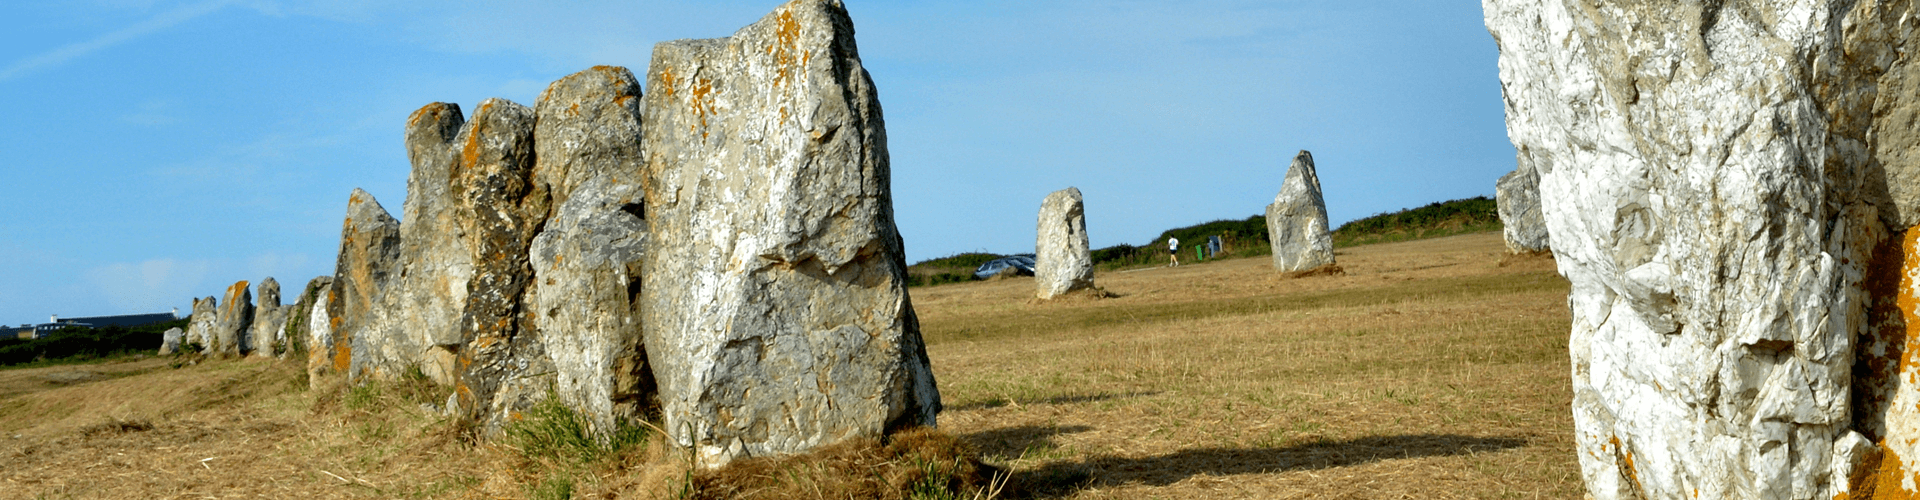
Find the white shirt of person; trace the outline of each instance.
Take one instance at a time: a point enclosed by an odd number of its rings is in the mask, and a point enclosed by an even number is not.
[[[1178,251],[1178,238],[1169,237],[1169,251]]]

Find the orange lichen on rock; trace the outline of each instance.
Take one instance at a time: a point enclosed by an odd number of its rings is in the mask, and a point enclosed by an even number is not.
[[[714,113],[714,97],[713,82],[709,79],[696,77],[691,87],[692,94],[690,101],[691,110],[699,120],[698,126],[690,124],[690,131],[700,130],[703,139],[707,137],[708,117]]]
[[[1904,485],[1909,476],[1899,455],[1883,447],[1865,456],[1848,479],[1849,491],[1835,496],[1835,500],[1864,500],[1871,499],[1908,500],[1916,498],[1916,492],[1907,490]]]
[[[1890,414],[1916,412],[1920,409],[1894,408],[1892,404],[1897,391],[1901,389],[1901,379],[1920,371],[1914,364],[1914,353],[1920,349],[1920,298],[1911,293],[1920,274],[1920,227],[1907,229],[1875,248],[1863,284],[1870,298],[1868,315],[1871,327],[1858,339],[1853,375],[1852,394],[1856,431],[1881,444],[1879,449],[1866,456],[1848,479],[1849,491],[1835,498],[1865,499],[1878,498],[1903,499],[1915,498],[1915,493],[1903,486],[1910,478],[1920,479],[1907,470],[1901,457],[1886,445],[1896,443],[1902,436],[1890,436],[1887,423]]]
[[[1851,398],[1856,421],[1855,429],[1876,442],[1887,438],[1885,422],[1889,414],[1898,410],[1891,408],[1892,400],[1901,383],[1901,378],[1915,372],[1912,356],[1920,342],[1920,302],[1909,292],[1915,285],[1913,271],[1920,263],[1920,229],[1909,229],[1875,247],[1863,283],[1869,297],[1868,312],[1869,329],[1857,340]]]
[[[472,124],[473,128],[463,147],[461,168],[472,168],[480,163],[478,157],[481,139],[483,135],[481,129],[487,125],[483,122]],[[493,101],[485,101],[473,115],[477,118],[485,115],[493,105]]]
[[[1640,493],[1640,498],[1646,498],[1645,489],[1638,477],[1632,454],[1622,445],[1617,436],[1612,436],[1609,440],[1616,455],[1616,462],[1625,479],[1630,481],[1636,492]]]
[[[795,56],[796,46],[800,38],[801,26],[794,19],[790,8],[783,7],[778,17],[775,35],[775,45],[768,47],[768,52],[774,59],[776,75],[774,82],[776,86],[783,86],[789,82],[797,62],[804,66],[804,60]]]

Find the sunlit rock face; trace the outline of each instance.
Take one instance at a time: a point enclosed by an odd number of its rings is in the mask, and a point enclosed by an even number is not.
[[[350,348],[343,338],[335,332],[341,323],[331,303],[339,297],[334,283],[330,280],[316,292],[308,313],[307,334],[304,343],[310,389],[319,389],[326,386],[326,376],[344,372],[350,363]]]
[[[1571,282],[1571,348],[1577,454],[1588,490],[1594,498],[1831,498],[1877,484],[1877,495],[1914,491],[1913,448],[1920,435],[1915,369],[1904,354],[1917,337],[1908,331],[1916,292],[1905,283],[1920,273],[1909,228],[1920,219],[1920,169],[1914,156],[1920,137],[1911,126],[1920,84],[1905,56],[1914,25],[1911,2],[1874,1],[1653,2],[1649,1],[1485,0],[1486,22],[1498,44],[1509,135],[1522,161],[1537,172],[1541,212],[1559,269]]]
[[[643,418],[645,409],[653,405],[654,379],[647,365],[638,305],[648,233],[642,189],[641,114],[640,83],[625,67],[597,66],[551,83],[536,105],[534,189],[551,200],[552,213],[529,250],[534,282],[524,300],[553,366],[555,395],[581,415],[596,432],[607,433],[634,419]]]
[[[941,405],[906,289],[903,246],[893,220],[885,129],[875,88],[858,57],[851,20],[838,0],[795,0],[725,39],[672,41],[656,45],[648,73],[643,145],[646,156],[645,200],[649,237],[643,268],[647,280],[642,307],[647,352],[657,377],[666,425],[680,445],[695,447],[700,462],[711,467],[738,457],[787,454],[909,425],[932,425]]]
[[[285,306],[281,305],[280,286],[274,278],[268,277],[261,280],[256,286],[258,297],[254,305],[254,317],[246,332],[243,343],[243,349],[249,357],[272,358],[278,345],[275,338],[285,326]]]
[[[203,350],[210,345],[213,332],[218,322],[217,297],[206,297],[193,299],[188,328],[183,339],[183,344],[198,344]]]
[[[228,287],[221,306],[217,308],[217,319],[211,331],[205,353],[222,357],[238,357],[244,354],[246,335],[254,318],[254,308],[250,291],[250,283],[246,281],[239,281]]]
[[[1077,188],[1070,187],[1050,194],[1044,199],[1038,214],[1035,261],[1034,268],[1038,299],[1049,299],[1077,290],[1094,288],[1093,266],[1084,215],[1084,204],[1081,193]]]
[[[1265,211],[1274,267],[1282,272],[1308,272],[1335,264],[1331,232],[1316,168],[1310,151],[1301,150],[1292,161],[1274,201]]]
[[[278,337],[282,345],[277,357],[284,359],[302,357],[308,352],[314,324],[311,319],[316,304],[326,292],[333,280],[333,276],[319,276],[314,278],[305,286],[295,304],[289,307],[286,312],[287,319],[283,328]]]
[[[170,328],[163,333],[162,344],[158,351],[158,355],[163,356],[167,356],[172,354],[180,349],[182,345],[182,341],[185,336],[185,332],[179,328]]]
[[[356,188],[349,198],[347,216],[344,222],[334,279],[324,302],[327,306],[324,330],[315,324],[315,342],[310,354],[310,374],[341,374],[366,373],[369,356],[363,355],[371,348],[367,341],[378,342],[382,337],[366,338],[362,333],[378,323],[380,315],[385,313],[386,295],[398,276],[400,251],[399,224],[369,193]]]
[[[398,274],[387,296],[378,322],[355,334],[364,340],[365,350],[355,353],[362,369],[356,374],[391,380],[415,368],[438,383],[451,385],[454,379],[453,352],[461,342],[459,325],[474,265],[466,239],[461,237],[455,207],[459,194],[452,189],[452,180],[461,155],[461,146],[454,141],[466,121],[459,106],[449,103],[431,103],[410,114],[405,124],[404,143],[411,165],[405,202],[405,218],[399,225],[400,241]]]

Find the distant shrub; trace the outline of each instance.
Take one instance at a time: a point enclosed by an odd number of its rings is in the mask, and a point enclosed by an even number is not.
[[[1421,207],[1376,215],[1346,223],[1334,231],[1333,238],[1336,246],[1349,246],[1437,237],[1497,229],[1501,228],[1495,200],[1484,196],[1438,202]]]
[[[963,268],[974,269],[990,261],[1003,257],[1004,255],[976,252],[967,252],[939,258],[924,260],[909,267],[954,268]]]
[[[160,347],[164,331],[170,328],[185,328],[188,320],[182,319],[134,327],[111,326],[99,328],[71,326],[54,331],[39,339],[0,341],[0,366],[59,364],[154,352]]]

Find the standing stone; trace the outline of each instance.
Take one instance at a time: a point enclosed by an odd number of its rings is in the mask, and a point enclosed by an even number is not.
[[[466,122],[458,105],[448,103],[431,103],[409,115],[404,142],[412,165],[405,202],[406,219],[401,222],[400,277],[390,294],[381,323],[365,332],[369,350],[361,353],[363,364],[375,378],[393,379],[414,365],[438,383],[452,385],[454,376],[453,353],[461,343],[460,322],[475,261],[465,239],[461,237],[456,209],[460,196],[451,186],[463,150],[455,140]]]
[[[242,344],[245,335],[252,323],[254,311],[248,282],[243,280],[235,283],[228,288],[224,300],[224,305],[219,308],[217,315],[218,319],[211,332],[211,343],[207,346],[206,353],[223,357],[235,357],[243,355]]]
[[[726,39],[672,41],[656,45],[648,75],[643,150],[647,156],[645,188],[650,239],[643,266],[648,282],[642,298],[645,345],[659,385],[666,425],[679,445],[696,448],[699,463],[713,467],[738,457],[786,454],[913,425],[933,425],[941,404],[907,291],[903,246],[893,220],[886,136],[876,91],[858,56],[852,22],[836,0],[794,0]]]
[[[1088,236],[1085,229],[1084,207],[1081,193],[1076,187],[1071,187],[1049,194],[1044,200],[1038,215],[1036,254],[1034,269],[1038,298],[1049,299],[1077,290],[1094,288],[1093,267]]]
[[[1598,499],[1641,498],[1848,498],[1859,485],[1879,484],[1878,496],[1909,496],[1914,435],[1894,424],[1902,410],[1850,399],[1851,385],[1876,386],[1909,362],[1875,342],[1867,306],[1905,301],[1899,293],[1877,292],[1906,264],[1898,250],[1874,252],[1892,222],[1905,220],[1913,205],[1886,195],[1887,180],[1911,174],[1915,164],[1880,154],[1879,134],[1912,134],[1908,122],[1875,123],[1913,105],[1911,86],[1893,84],[1911,27],[1912,4],[1876,1],[1655,2],[1543,0],[1485,0],[1486,23],[1498,44],[1509,135],[1522,160],[1538,172],[1541,207],[1559,270],[1570,280],[1573,444],[1590,497]],[[1880,474],[1854,474],[1876,439],[1887,444]],[[1855,363],[1855,336],[1868,340]],[[1913,345],[1897,327],[1898,346]],[[1870,270],[1878,282],[1862,286]]]
[[[333,281],[329,280],[318,291],[307,315],[307,336],[305,340],[309,389],[321,389],[326,375],[343,373],[350,365],[350,351],[347,340],[335,335],[341,319],[333,314],[335,309],[330,306],[339,295]]]
[[[610,175],[582,183],[533,243],[531,254],[537,284],[527,300],[557,376],[556,391],[562,401],[585,417],[592,428],[603,434],[616,429],[620,421],[640,417],[654,386],[642,346],[640,317],[636,308],[647,239],[647,223],[632,211],[639,211],[641,193],[638,184],[613,181]]]
[[[459,324],[462,337],[455,390],[461,410],[493,427],[512,418],[512,414],[543,399],[554,370],[542,350],[536,331],[520,307],[532,275],[527,251],[545,215],[544,200],[532,200],[533,134],[536,115],[530,108],[502,99],[484,100],[456,138],[462,153],[450,186],[458,196],[454,216],[467,243],[474,266]]]
[[[1267,207],[1266,220],[1275,268],[1283,272],[1308,272],[1335,264],[1331,234],[1323,197],[1312,157],[1309,151],[1301,150],[1294,159],[1273,204]]]
[[[340,245],[333,284],[327,302],[331,353],[313,352],[314,356],[322,356],[331,362],[324,373],[344,373],[355,379],[366,371],[364,358],[355,355],[371,351],[359,334],[369,326],[377,324],[380,307],[385,304],[385,295],[397,274],[400,245],[398,224],[370,194],[356,188],[350,197]]]
[[[614,431],[622,421],[641,418],[654,393],[653,377],[646,364],[638,306],[642,262],[648,237],[639,179],[644,159],[640,154],[640,85],[626,68],[599,66],[556,81],[542,94],[536,106],[534,196],[549,196],[557,208],[529,249],[534,279],[526,303],[555,371],[556,393],[565,404],[579,412],[597,433]]]
[[[278,282],[271,277],[266,277],[257,286],[259,297],[255,306],[254,317],[244,342],[245,349],[250,357],[270,358],[275,355],[276,346],[273,338],[284,329],[286,310],[281,304],[280,289]]]
[[[578,186],[598,176],[611,175],[616,183],[637,184],[644,160],[641,154],[641,86],[625,67],[597,66],[555,81],[540,95],[535,107],[537,118],[534,141],[536,162],[533,171],[535,198],[550,198],[549,206],[558,209]]]
[[[196,344],[201,347],[203,353],[212,343],[213,333],[218,323],[217,299],[213,297],[207,297],[203,299],[194,299],[187,333],[184,340],[185,344]]]
[[[311,335],[311,312],[332,281],[333,276],[320,276],[312,279],[303,289],[296,303],[287,309],[285,326],[277,337],[283,346],[278,356],[282,359],[304,356],[307,352]]]
[[[163,342],[158,351],[158,355],[163,356],[170,355],[177,351],[181,348],[184,335],[183,331],[177,327],[166,330],[163,334]]]
[[[1501,177],[1496,184],[1496,200],[1499,219],[1502,223],[1505,242],[1510,253],[1519,254],[1541,253],[1550,249],[1545,221],[1541,216],[1538,188],[1539,175],[1530,165],[1522,164],[1515,170]]]

